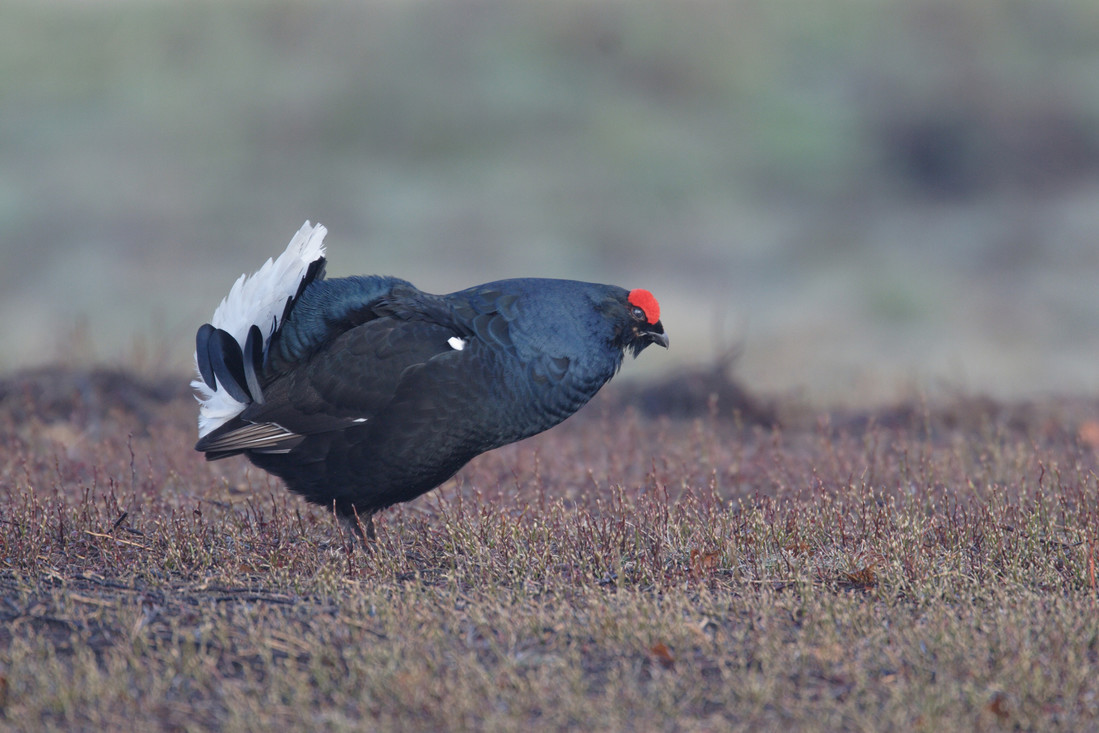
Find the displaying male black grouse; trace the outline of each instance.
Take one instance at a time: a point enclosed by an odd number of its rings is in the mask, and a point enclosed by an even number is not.
[[[192,382],[200,402],[198,449],[211,461],[241,453],[310,501],[334,509],[349,530],[374,538],[372,514],[393,504],[410,500],[442,484],[476,455],[549,429],[577,411],[617,372],[627,349],[635,356],[651,343],[668,346],[655,298],[646,290],[555,279],[507,279],[444,295],[426,294],[397,277],[363,276],[324,280],[326,228],[305,223],[283,254],[250,277],[241,275],[208,323],[197,331],[195,359],[199,378]]]

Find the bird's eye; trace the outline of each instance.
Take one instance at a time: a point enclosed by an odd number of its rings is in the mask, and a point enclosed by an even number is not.
[[[638,320],[644,321],[647,318],[643,309],[635,306],[631,309],[631,313],[632,317]]]

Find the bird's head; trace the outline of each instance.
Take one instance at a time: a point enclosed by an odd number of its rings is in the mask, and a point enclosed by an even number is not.
[[[669,340],[660,321],[660,310],[658,302],[649,290],[635,288],[628,293],[626,304],[627,318],[627,326],[622,335],[624,348],[630,349],[635,357],[650,344],[657,344],[665,348],[669,347]]]

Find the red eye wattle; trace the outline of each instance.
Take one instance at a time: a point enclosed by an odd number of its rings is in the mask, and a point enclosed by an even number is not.
[[[628,302],[632,305],[642,310],[648,323],[653,324],[658,323],[660,315],[660,309],[657,301],[650,291],[643,289],[634,289],[629,293]]]

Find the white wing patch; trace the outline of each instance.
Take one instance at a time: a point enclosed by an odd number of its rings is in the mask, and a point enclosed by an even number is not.
[[[448,343],[454,350],[459,351],[463,351],[467,344],[467,341],[455,336],[448,339]]]
[[[210,322],[214,327],[228,331],[243,349],[250,326],[257,325],[264,334],[264,346],[277,328],[288,298],[295,295],[311,264],[325,255],[323,240],[328,230],[321,224],[314,226],[307,220],[291,241],[284,253],[276,259],[270,259],[252,276],[241,274],[216,310]],[[200,403],[199,420],[199,437],[203,437],[241,412],[246,406],[235,400],[224,389],[213,391],[200,377],[191,382]],[[197,353],[195,360],[197,372]]]

